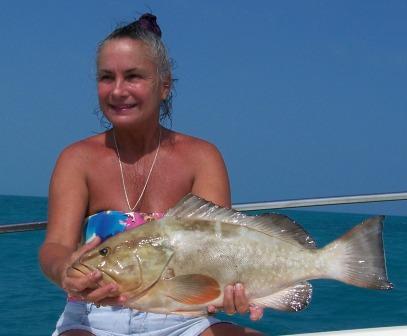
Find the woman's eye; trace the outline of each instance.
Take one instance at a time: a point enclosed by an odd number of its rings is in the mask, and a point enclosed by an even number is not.
[[[97,79],[99,80],[97,81],[109,81],[113,80],[113,77],[109,75],[99,75]]]
[[[141,78],[142,77],[138,74],[131,74],[127,76],[127,79],[131,81],[137,80]]]

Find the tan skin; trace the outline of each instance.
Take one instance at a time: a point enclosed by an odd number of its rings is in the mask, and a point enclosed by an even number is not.
[[[107,41],[101,49],[98,61],[98,93],[100,106],[105,116],[113,125],[122,160],[129,202],[133,206],[140,195],[157,148],[159,135],[161,131],[161,144],[159,155],[143,198],[135,210],[145,212],[164,212],[175,205],[183,196],[190,192],[224,207],[231,207],[228,177],[223,159],[216,147],[202,140],[162,128],[159,124],[159,104],[169,93],[171,79],[160,81],[154,61],[150,56],[148,47],[143,42],[126,38]],[[115,283],[98,288],[97,282],[103,277],[99,271],[88,275],[68,274],[67,269],[79,256],[101,243],[98,238],[78,249],[82,236],[82,224],[86,217],[103,210],[129,211],[124,195],[116,151],[114,146],[112,130],[72,144],[62,152],[56,164],[50,184],[48,226],[46,238],[40,250],[40,263],[45,274],[70,295],[101,304],[122,305],[127,298],[118,295]],[[250,312],[251,319],[256,320],[262,317],[262,309],[249,306],[243,287],[230,285],[225,288],[223,309],[227,314]],[[259,335],[255,331],[229,324],[221,323],[208,328],[202,335]],[[70,330],[63,335],[91,335],[88,331]],[[214,311],[216,307],[210,306],[208,311]]]

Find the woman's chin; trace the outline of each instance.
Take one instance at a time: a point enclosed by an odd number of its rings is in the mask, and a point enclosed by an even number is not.
[[[152,121],[153,120],[159,120],[159,113],[153,114],[142,113],[141,111],[133,111],[130,113],[112,113],[104,114],[107,120],[114,126],[120,128],[128,128],[137,127],[143,125]]]
[[[140,122],[141,118],[140,117],[136,112],[128,113],[118,112],[120,113],[113,113],[105,114],[106,119],[113,125],[119,127],[128,127],[134,125],[135,125]]]

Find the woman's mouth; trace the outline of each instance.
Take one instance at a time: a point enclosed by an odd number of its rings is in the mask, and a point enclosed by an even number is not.
[[[112,110],[113,110],[117,113],[123,113],[128,111],[132,109],[138,105],[134,103],[135,104],[111,104],[109,105]]]

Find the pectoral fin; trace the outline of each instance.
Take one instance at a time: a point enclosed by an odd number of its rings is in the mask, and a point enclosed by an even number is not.
[[[311,300],[312,294],[312,285],[307,282],[301,282],[291,287],[285,288],[278,292],[266,297],[260,298],[253,300],[254,304],[264,307],[269,307],[277,310],[286,311],[299,311],[307,307]]]
[[[187,275],[182,275],[166,280],[160,280],[158,285],[166,295],[174,300],[184,304],[204,304],[217,298],[221,293],[219,283],[214,279],[208,276],[200,274],[191,274]]]

